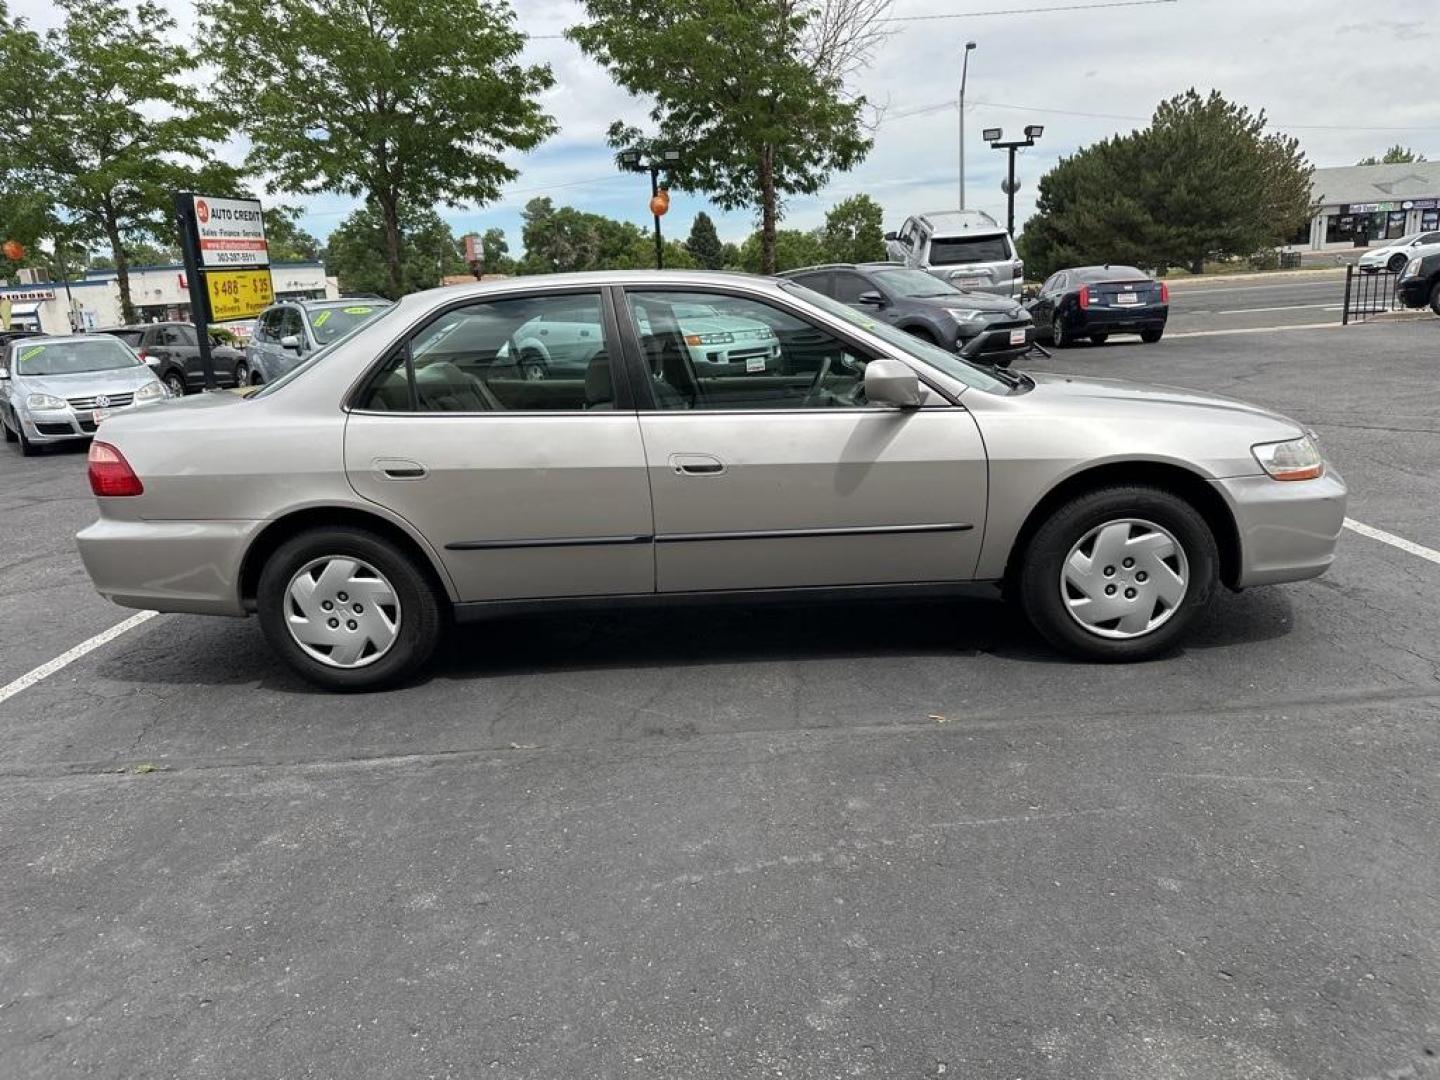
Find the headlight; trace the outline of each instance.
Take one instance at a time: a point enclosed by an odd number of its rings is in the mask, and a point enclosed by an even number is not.
[[[733,335],[727,332],[714,332],[702,334],[687,334],[684,338],[686,344],[693,346],[721,344],[728,344],[733,343],[734,339]]]
[[[1282,442],[1259,444],[1252,447],[1252,453],[1265,471],[1275,480],[1292,481],[1320,478],[1324,472],[1324,462],[1319,448],[1310,436]]]
[[[135,392],[134,399],[137,403],[162,399],[168,395],[164,385],[158,382],[151,382],[143,385]]]
[[[64,400],[44,393],[36,393],[28,396],[26,400],[27,409],[36,410],[64,410],[68,408],[68,403]]]
[[[949,315],[957,321],[962,322],[969,322],[980,321],[987,318],[990,313],[982,310],[950,309],[945,309]]]
[[[1401,276],[1402,281],[1403,280],[1418,276],[1420,272],[1420,267],[1423,260],[1417,257],[1410,260]]]

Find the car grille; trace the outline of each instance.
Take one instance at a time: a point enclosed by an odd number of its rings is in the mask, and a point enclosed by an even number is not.
[[[1033,325],[1032,320],[1027,317],[1022,319],[1005,318],[987,323],[985,328],[988,330],[999,330],[1029,328]]]
[[[707,353],[707,359],[713,362],[719,362],[740,363],[752,358],[767,358],[771,355],[769,348],[745,348],[731,350],[727,353],[713,352]]]
[[[39,434],[50,437],[59,436],[73,435],[74,431],[70,425],[66,423],[37,423],[35,426]]]
[[[119,408],[129,406],[133,400],[133,392],[122,392],[110,394],[98,395],[108,398],[108,408]],[[75,409],[89,410],[96,407],[96,395],[81,397],[68,399],[68,403]]]

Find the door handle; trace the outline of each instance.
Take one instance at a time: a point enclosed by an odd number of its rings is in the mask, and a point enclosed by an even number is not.
[[[706,454],[676,454],[670,455],[669,462],[674,472],[680,475],[706,476],[723,474],[727,467],[718,457]]]
[[[419,463],[408,459],[381,459],[374,463],[376,469],[384,480],[416,480],[425,478],[428,474],[426,467]]]

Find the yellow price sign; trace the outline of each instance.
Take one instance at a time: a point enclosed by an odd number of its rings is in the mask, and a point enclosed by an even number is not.
[[[212,320],[218,322],[251,317],[258,314],[275,301],[270,269],[246,269],[242,270],[209,271],[205,273]]]

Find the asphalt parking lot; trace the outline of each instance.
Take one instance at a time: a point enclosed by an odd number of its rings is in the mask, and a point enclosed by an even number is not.
[[[1057,658],[1000,602],[548,616],[468,626],[451,636],[431,678],[404,691],[353,698],[314,693],[268,654],[255,623],[158,616],[0,703],[0,1072],[9,1077],[967,1077],[993,1078],[1440,1077],[1440,768],[1440,564],[1348,530],[1331,574],[1314,582],[1221,596],[1189,647],[1165,660],[1127,667],[1086,666]],[[1351,519],[1433,550],[1440,546],[1440,319],[1077,348],[1031,366],[1198,387],[1275,406],[1312,426],[1352,488]],[[127,616],[92,594],[71,539],[92,514],[81,451],[24,459],[0,448],[0,687]]]

